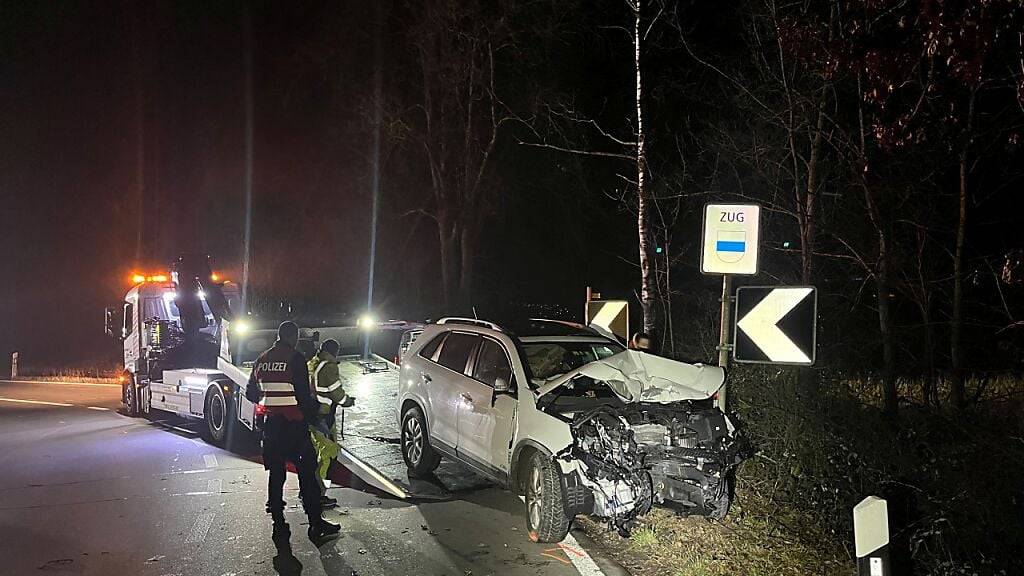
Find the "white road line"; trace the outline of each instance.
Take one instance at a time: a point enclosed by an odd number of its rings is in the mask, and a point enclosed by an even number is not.
[[[578,542],[570,532],[559,546],[566,554],[577,570],[583,576],[604,576],[604,572],[601,569],[587,552]]]
[[[121,384],[103,383],[73,382],[45,381],[29,380],[0,380],[0,383],[27,384],[40,384],[57,385],[76,386],[99,387],[106,387],[121,388]]]
[[[218,462],[215,454],[204,454],[203,457],[205,464],[208,468],[214,468],[218,466]]]
[[[102,411],[110,411],[110,408],[91,406],[87,406],[86,408],[91,410]]]
[[[606,576],[605,574],[589,554],[578,542],[571,533],[568,533],[563,542],[558,545],[569,559],[578,572],[583,576]],[[525,497],[519,496],[520,500],[525,502]]]
[[[204,541],[215,517],[215,513],[206,513],[197,517],[190,533],[186,540],[186,543],[200,543]]]
[[[56,406],[67,407],[72,407],[72,404],[64,403],[42,401],[34,400],[30,400],[7,398],[0,397],[0,401],[12,402],[17,403],[22,403],[42,405]]]

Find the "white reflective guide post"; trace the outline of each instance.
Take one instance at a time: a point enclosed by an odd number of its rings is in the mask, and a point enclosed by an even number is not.
[[[709,204],[705,206],[701,263],[701,271],[706,274],[725,274],[752,275],[758,273],[759,231],[760,206],[756,205],[722,204]]]

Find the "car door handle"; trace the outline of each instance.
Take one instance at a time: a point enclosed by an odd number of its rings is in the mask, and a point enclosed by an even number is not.
[[[430,375],[426,373],[421,373],[421,379],[424,383],[428,383],[432,381],[432,379]]]

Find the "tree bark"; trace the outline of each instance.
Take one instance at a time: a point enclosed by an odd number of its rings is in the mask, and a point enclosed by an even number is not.
[[[883,408],[886,413],[892,416],[896,416],[898,409],[898,398],[895,374],[895,349],[892,328],[893,323],[891,314],[890,299],[891,284],[890,279],[890,253],[888,243],[888,236],[883,230],[879,230],[878,238],[879,248],[878,255],[879,259],[876,280],[878,315],[883,351]]]
[[[471,224],[463,227],[460,240],[460,252],[461,260],[459,272],[459,304],[472,305],[472,296],[473,282],[475,271],[475,254],[476,236],[475,231],[471,229]]]
[[[966,151],[960,154],[959,167],[959,207],[954,258],[954,284],[951,321],[950,326],[950,335],[952,374],[951,385],[951,402],[957,408],[963,408],[966,400],[963,370],[962,333],[963,298],[963,249],[965,237],[966,211],[967,207],[966,174]]]
[[[819,166],[822,147],[825,116],[825,90],[823,89],[818,104],[817,117],[814,136],[812,141],[807,169],[807,187],[802,206],[798,206],[798,213],[801,218],[800,226],[801,254],[801,279],[804,284],[811,284],[813,277],[813,258],[815,246],[816,224],[816,205],[820,180],[820,170]]]
[[[442,295],[445,308],[452,306],[455,302],[455,293],[457,289],[457,284],[455,267],[459,260],[457,240],[453,224],[443,217],[439,217],[438,222],[441,272],[442,280]]]
[[[883,222],[880,201],[868,181],[869,175],[869,168],[866,144],[866,133],[863,109],[863,97],[858,97],[859,138],[861,159],[859,176],[865,197],[865,202],[869,219],[876,233],[878,245],[878,262],[873,272],[876,284],[878,317],[883,349],[883,411],[894,418],[898,412],[898,397],[895,376],[895,354],[892,330],[892,319],[890,305],[890,253],[888,241],[887,225]],[[857,79],[858,94],[862,94],[861,77],[858,72]]]
[[[952,370],[951,389],[951,403],[958,409],[965,407],[966,401],[962,339],[963,297],[963,260],[967,215],[967,173],[968,151],[970,145],[973,120],[976,90],[972,90],[969,102],[967,128],[967,138],[959,157],[959,200],[955,250],[954,255],[954,284],[952,308],[952,316],[950,324],[950,346]]]
[[[655,283],[656,279],[652,267],[651,246],[649,224],[649,204],[651,200],[648,196],[645,179],[646,167],[646,155],[643,125],[641,64],[641,28],[642,0],[635,0],[634,11],[634,35],[636,91],[637,136],[636,155],[637,178],[639,257],[641,272],[641,301],[644,332],[653,335],[656,329]]]

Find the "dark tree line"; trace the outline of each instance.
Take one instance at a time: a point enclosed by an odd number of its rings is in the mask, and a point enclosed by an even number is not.
[[[1009,0],[963,1],[780,3],[773,0],[744,1],[727,7],[664,1],[609,0],[597,3],[427,2],[392,5],[390,19],[408,24],[398,48],[399,81],[392,82],[392,145],[401,148],[432,194],[391,191],[437,227],[443,297],[448,304],[480,302],[476,261],[487,256],[476,247],[501,241],[498,233],[530,225],[502,218],[500,198],[518,194],[528,176],[546,185],[565,182],[564,172],[575,172],[577,189],[550,190],[550,195],[592,195],[591,209],[633,225],[639,247],[615,255],[635,262],[633,286],[645,323],[674,354],[706,353],[694,308],[708,284],[696,275],[698,212],[710,200],[754,201],[767,209],[764,244],[769,254],[757,283],[812,283],[823,289],[823,357],[832,367],[878,365],[886,410],[897,410],[899,376],[922,376],[921,399],[939,403],[937,378],[948,375],[948,401],[961,408],[970,398],[964,382],[970,371],[1016,367],[1020,355],[1000,358],[991,350],[1016,345],[1014,324],[1020,297],[1003,272],[1021,246],[1017,193],[1021,175],[1020,132],[1024,124],[1021,4]],[[528,175],[518,170],[523,156],[535,163]]]

